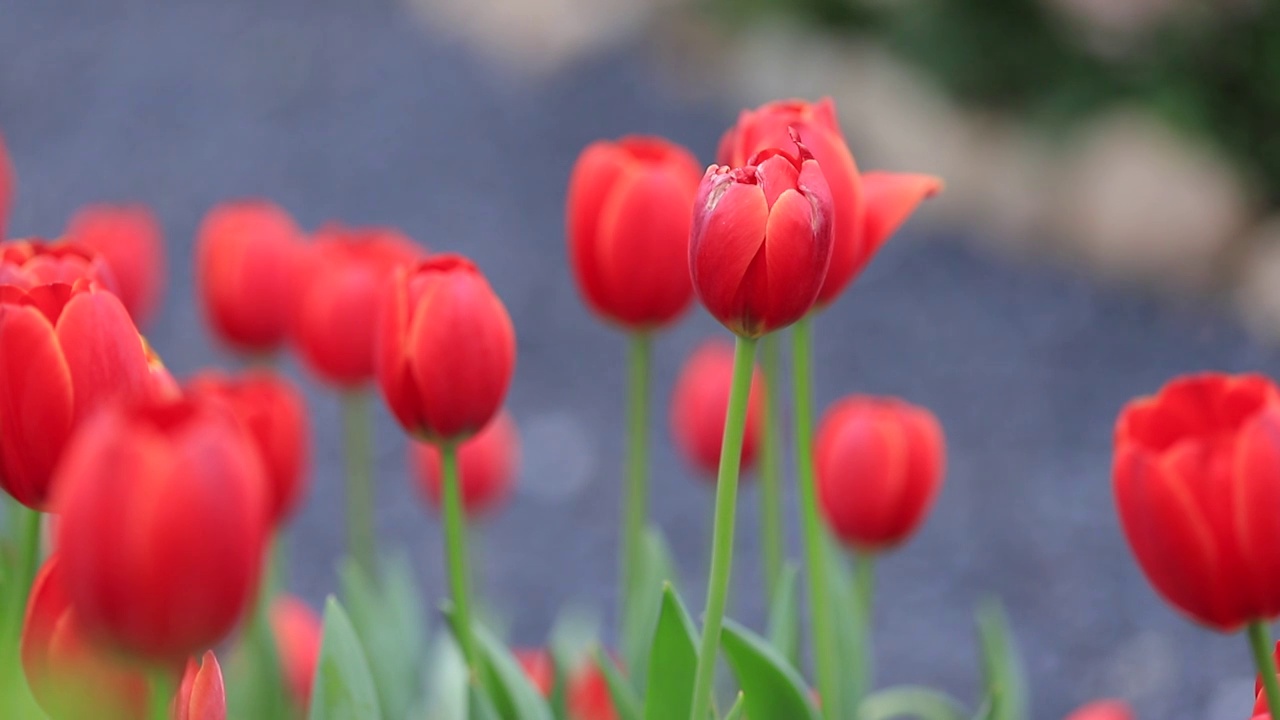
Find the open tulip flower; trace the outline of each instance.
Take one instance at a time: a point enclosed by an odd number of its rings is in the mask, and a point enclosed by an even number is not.
[[[72,284],[81,280],[89,280],[110,291],[117,292],[116,277],[104,257],[88,247],[63,243],[53,244],[37,238],[0,243],[0,284],[28,290],[41,285],[54,284]]]
[[[116,282],[119,296],[137,325],[144,326],[152,316],[163,290],[165,279],[164,243],[159,222],[148,207],[141,205],[92,205],[81,209],[71,219],[63,235],[63,241],[98,253],[110,268]]]

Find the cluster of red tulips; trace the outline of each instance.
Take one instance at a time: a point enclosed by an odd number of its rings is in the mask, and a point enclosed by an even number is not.
[[[502,504],[519,470],[518,429],[503,405],[516,361],[516,333],[503,303],[475,264],[459,254],[429,253],[395,229],[327,225],[308,235],[280,208],[261,200],[224,203],[206,215],[197,239],[196,283],[209,326],[253,368],[234,375],[209,370],[178,383],[140,333],[161,299],[165,274],[160,228],[146,208],[95,206],[78,213],[57,241],[7,240],[0,244],[0,485],[11,499],[0,565],[0,718],[313,718],[475,720],[875,720],[897,717],[1021,720],[1028,713],[1011,642],[998,607],[979,612],[986,691],[976,714],[942,693],[916,686],[873,690],[868,657],[875,561],[908,539],[928,513],[945,473],[945,434],[932,412],[900,398],[852,396],[836,401],[813,429],[812,325],[940,181],[928,175],[859,171],[829,102],[778,101],[740,114],[705,173],[690,151],[661,138],[634,136],[586,147],[568,182],[567,237],[570,266],[587,305],[628,338],[627,445],[620,527],[620,608],[611,650],[570,621],[557,626],[544,649],[507,649],[472,594],[467,540],[469,520]],[[1121,522],[1143,570],[1172,606],[1222,632],[1247,626],[1260,673],[1256,717],[1280,717],[1280,686],[1265,623],[1280,614],[1280,393],[1262,376],[1185,377],[1123,409],[1117,428],[1114,484]],[[710,340],[688,359],[669,404],[673,438],[692,465],[714,479],[716,497],[705,609],[695,619],[680,600],[671,553],[647,517],[652,338],[683,315],[695,297],[735,340]],[[347,560],[322,616],[288,593],[281,532],[306,493],[310,429],[301,395],[271,364],[286,343],[318,379],[341,392],[345,410]],[[377,550],[366,389],[372,384],[412,440],[412,460],[425,497],[443,517],[449,588],[441,611],[447,631],[427,642],[426,612],[405,564]],[[763,634],[724,618],[730,595],[739,475],[752,465],[761,482],[761,565],[771,614]],[[792,564],[784,548],[781,332],[788,327],[802,563]],[[1108,700],[1081,708],[1071,720],[1131,719],[1124,705]],[[0,239],[12,192],[12,174],[0,144]],[[722,657],[733,677],[716,675]]]

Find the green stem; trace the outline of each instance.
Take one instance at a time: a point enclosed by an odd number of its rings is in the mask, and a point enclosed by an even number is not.
[[[6,598],[10,605],[8,609],[9,616],[5,619],[4,638],[5,647],[16,644],[22,628],[26,607],[26,600],[39,563],[42,514],[20,504],[14,515],[18,522],[17,535],[18,563],[16,567],[12,585],[8,588]]]
[[[705,720],[710,708],[723,619],[730,583],[738,483],[747,405],[754,368],[754,358],[757,340],[738,336],[736,343],[732,386],[726,417],[717,481],[712,554],[703,630],[699,652],[690,720]]]
[[[765,391],[762,404],[764,413],[764,433],[760,463],[761,497],[760,501],[762,557],[765,577],[766,607],[771,602],[781,577],[784,553],[782,492],[781,483],[780,401],[779,366],[779,352],[777,336],[772,334],[761,339],[760,351]]]
[[[807,573],[813,659],[819,693],[824,707],[836,709],[832,720],[844,720],[837,716],[843,706],[840,699],[839,661],[835,635],[832,631],[823,528],[819,515],[813,462],[811,356],[812,339],[810,315],[795,323],[792,334],[793,353],[792,357],[795,413],[795,438],[804,550]]]
[[[454,607],[459,645],[474,680],[479,681],[470,599],[467,554],[466,520],[462,497],[461,482],[458,463],[457,445],[454,441],[439,444],[439,450],[442,458],[443,492],[446,550],[449,581]]]
[[[1274,658],[1268,626],[1264,621],[1253,621],[1248,626],[1248,637],[1252,649],[1257,670],[1262,679],[1271,718],[1280,719],[1280,681],[1277,677],[1277,669]]]
[[[873,618],[875,575],[875,554],[859,552],[854,555],[854,584],[858,607],[858,620],[860,627],[858,637],[861,643],[861,665],[859,669],[863,674],[859,682],[847,684],[853,697],[849,699],[848,707],[855,708],[860,707],[862,700],[861,696],[869,685],[869,664],[867,659],[873,656],[872,649]]]
[[[171,706],[174,694],[174,689],[172,681],[166,671],[162,669],[157,669],[150,672],[148,686],[148,719],[153,720],[169,720]]]
[[[638,574],[643,534],[647,520],[648,410],[647,406],[651,349],[650,336],[642,331],[630,335],[628,353],[627,444],[626,489],[624,498],[619,589],[620,621],[625,625],[635,608],[627,607],[634,594],[632,584]]]
[[[343,395],[343,416],[346,446],[347,502],[346,512],[348,535],[348,550],[367,578],[375,581],[378,577],[377,568],[375,530],[374,490],[372,481],[371,422],[366,394],[362,391],[352,391]]]

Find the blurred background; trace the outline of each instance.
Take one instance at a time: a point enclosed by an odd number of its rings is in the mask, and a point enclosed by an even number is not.
[[[215,346],[193,297],[192,240],[201,216],[220,200],[260,194],[281,203],[308,229],[329,220],[398,226],[429,248],[471,254],[513,311],[521,354],[509,405],[523,433],[524,467],[513,503],[481,528],[480,582],[521,645],[539,644],[561,606],[589,607],[611,623],[622,451],[622,337],[598,324],[580,303],[565,262],[563,192],[576,153],[591,140],[636,132],[666,134],[710,162],[719,136],[742,107],[783,96],[833,96],[861,167],[935,172],[949,183],[817,324],[818,407],[850,392],[894,393],[935,409],[949,434],[950,466],[944,494],[921,535],[883,563],[876,631],[878,684],[931,683],[972,701],[980,685],[971,612],[986,596],[1006,602],[1026,663],[1036,718],[1056,718],[1094,695],[1126,697],[1145,718],[1240,719],[1252,705],[1252,676],[1243,639],[1205,633],[1176,616],[1148,588],[1121,537],[1110,494],[1111,427],[1120,405],[1180,372],[1204,369],[1280,371],[1280,185],[1280,3],[1260,0],[477,0],[0,0],[0,123],[19,175],[11,234],[57,236],[74,210],[91,201],[145,201],[160,215],[169,245],[168,301],[148,335],[175,374],[240,362]],[[701,604],[713,493],[672,451],[665,406],[681,360],[704,337],[722,331],[698,311],[657,343],[654,469],[655,518],[677,548],[690,605]],[[343,543],[338,400],[290,363],[287,370],[307,387],[315,431],[312,494],[292,527],[294,588],[317,606],[335,585],[333,565]],[[440,525],[410,487],[403,433],[380,408],[376,444],[381,545],[410,552],[430,597],[444,593]],[[733,614],[759,626],[763,618],[753,489],[745,490]]]

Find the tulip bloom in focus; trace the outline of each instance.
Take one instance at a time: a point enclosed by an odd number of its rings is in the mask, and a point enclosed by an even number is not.
[[[682,315],[692,296],[687,253],[692,209],[702,171],[693,155],[684,148],[659,137],[629,136],[615,142],[601,141],[589,145],[577,159],[569,185],[566,215],[571,265],[581,293],[594,312],[630,330],[645,330],[668,324]]]
[[[55,466],[74,427],[98,407],[117,396],[144,394],[153,383],[143,342],[118,298],[89,281],[80,280],[74,285],[38,285],[29,290],[0,285],[0,419],[0,486],[18,501],[34,509],[44,509],[49,498]]]
[[[840,128],[833,101],[828,97],[814,103],[797,100],[775,101],[741,113],[737,122],[722,138],[717,155],[717,163],[736,167],[743,165],[755,154],[768,148],[789,146],[789,133],[794,129],[815,157],[830,188],[833,205],[833,245],[830,264],[817,300],[820,307],[830,304],[861,271],[884,243],[910,215],[921,201],[940,192],[942,185],[938,178],[919,174],[876,172],[860,174]]]
[[[93,205],[81,209],[70,221],[62,239],[66,242],[99,253],[110,268],[116,282],[119,297],[138,326],[144,326],[153,314],[162,293],[166,275],[163,240],[160,225],[153,213],[144,205]]]
[[[776,148],[757,153],[744,167],[711,166],[703,178],[696,201],[689,247],[689,263],[695,291],[712,316],[738,335],[754,338],[784,327],[802,318],[812,308],[827,271],[832,248],[832,198],[826,180],[809,150],[798,139],[794,141],[795,156]]]
[[[4,240],[14,191],[15,182],[13,170],[3,136],[0,134],[0,241]]]
[[[479,432],[461,443],[458,450],[462,501],[468,516],[474,517],[496,508],[508,497],[519,465],[519,439],[516,427],[509,414],[501,412]],[[439,448],[426,443],[412,443],[412,459],[421,491],[434,508],[439,509],[441,504],[441,462]]]
[[[704,343],[689,357],[677,381],[673,395],[670,418],[672,436],[689,461],[707,477],[714,480],[718,470],[732,380],[734,357],[733,346],[713,340]],[[762,401],[765,390],[758,368],[754,373],[747,409],[746,425],[741,454],[742,470],[749,470],[754,461],[763,419]]]
[[[885,551],[903,542],[915,531],[934,502],[942,482],[945,463],[944,432],[930,411],[894,398],[852,397],[836,403],[822,419],[814,448],[819,504],[835,537],[851,549],[867,552]]]
[[[1207,373],[1174,379],[1153,396],[1136,399],[1124,407],[1116,423],[1113,488],[1122,528],[1144,574],[1165,600],[1198,622],[1221,631],[1232,631],[1247,623],[1275,618],[1280,612],[1280,524],[1275,523],[1275,509],[1280,507],[1280,404],[1275,386],[1263,376]]]
[[[255,595],[262,562],[267,515],[266,480],[257,451],[239,423],[221,403],[197,396],[174,400],[148,399],[114,405],[97,414],[78,431],[58,467],[54,507],[61,515],[56,534],[63,575],[74,609],[90,635],[125,653],[154,662],[175,661],[216,644],[231,630]]]
[[[1093,702],[1079,708],[1066,718],[1066,720],[1134,720],[1134,714],[1126,703],[1116,700],[1103,700]]]
[[[286,337],[294,296],[295,268],[300,250],[300,232],[289,215],[273,204],[263,201],[240,201],[216,206],[205,218],[198,233],[196,250],[197,282],[206,317],[218,336],[237,349],[250,352],[268,352],[277,348]]]
[[[299,599],[286,595],[278,598],[273,602],[270,612],[270,621],[280,660],[282,673],[295,706],[304,711],[308,707],[322,640],[322,620],[312,609]]]
[[[465,438],[483,428],[499,411],[515,368],[515,334],[507,309],[472,262],[458,255],[441,253],[413,267],[398,270],[383,301],[379,319],[376,358],[377,379],[384,398],[403,427],[418,438],[438,441]]]
[[[251,371],[236,377],[229,377],[213,370],[193,377],[186,385],[190,393],[211,397],[227,403],[232,413],[243,425],[261,458],[267,481],[268,515],[271,527],[276,528],[289,518],[306,490],[309,428],[305,403],[301,394],[284,376],[268,371]]]
[[[172,716],[174,720],[227,720],[227,707],[225,690],[221,669],[212,651],[206,651],[200,664],[193,657],[189,660],[172,707]]]
[[[52,244],[36,239],[0,243],[0,284],[28,290],[41,285],[54,284],[72,284],[82,280],[92,281],[105,289],[115,293],[118,289],[115,276],[103,256],[85,247],[67,244]]]
[[[302,357],[309,367],[326,381],[348,389],[373,378],[373,355],[378,304],[387,283],[398,266],[412,264],[423,257],[424,252],[408,238],[396,230],[384,228],[347,228],[332,224],[317,233],[312,244],[306,248],[298,274],[298,298],[293,317],[292,334]]]

